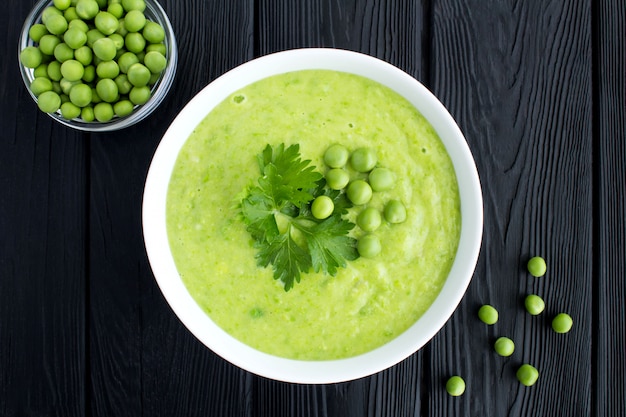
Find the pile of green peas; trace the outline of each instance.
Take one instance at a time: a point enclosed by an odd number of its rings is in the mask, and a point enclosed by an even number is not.
[[[47,113],[59,112],[64,119],[79,118],[86,122],[107,122],[116,117],[124,117],[130,115],[136,107],[145,104],[152,96],[152,88],[167,66],[164,28],[159,24],[146,18],[144,11],[146,7],[145,0],[54,0],[52,5],[43,10],[40,22],[30,26],[29,35],[34,44],[21,50],[20,61],[25,67],[33,69],[34,78],[30,85],[31,92],[36,96],[39,109]]]
[[[345,192],[347,198],[359,211],[356,217],[356,224],[365,234],[357,240],[357,249],[360,256],[367,258],[373,258],[381,252],[382,246],[379,238],[374,232],[380,227],[384,220],[390,224],[397,224],[405,221],[407,215],[405,205],[398,199],[391,199],[386,202],[382,212],[376,208],[368,205],[375,192],[389,191],[395,186],[395,174],[387,168],[378,166],[378,159],[375,150],[369,147],[358,148],[351,152],[344,146],[340,144],[335,144],[327,148],[323,156],[324,162],[328,169],[325,175],[326,183],[330,189]],[[334,209],[332,200],[325,196],[319,196],[313,202],[311,208],[313,216],[319,219],[324,219],[331,215]],[[359,176],[352,179],[348,166]]]

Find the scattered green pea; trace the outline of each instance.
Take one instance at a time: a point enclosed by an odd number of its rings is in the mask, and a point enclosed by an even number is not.
[[[404,205],[400,200],[393,199],[388,201],[384,208],[384,211],[383,211],[385,219],[390,223],[395,224],[404,222],[406,219],[406,209]]]
[[[545,308],[545,304],[543,299],[537,295],[531,294],[526,297],[524,302],[526,310],[532,315],[538,315],[543,312]]]
[[[84,68],[84,74],[82,80],[87,83],[90,83],[94,81],[96,76],[96,70],[94,66],[93,65],[89,65]]]
[[[529,364],[522,364],[518,369],[516,373],[517,378],[519,382],[528,387],[534,385],[537,381],[539,376],[539,372],[536,368]]]
[[[446,383],[446,390],[450,396],[461,396],[465,391],[466,385],[464,379],[461,377],[456,375],[449,378]]]
[[[164,55],[159,52],[154,51],[150,51],[145,54],[144,61],[144,65],[149,69],[152,74],[160,75],[161,72],[165,69],[167,65],[167,61]]]
[[[346,187],[349,182],[350,178],[348,172],[340,168],[333,168],[328,171],[325,176],[327,183],[328,187],[334,190],[341,190]]]
[[[80,47],[74,51],[74,58],[84,66],[90,65],[93,59],[93,54],[92,49],[87,46],[83,46],[81,47]]]
[[[63,13],[63,15],[68,22],[68,26],[70,24],[69,23],[75,20],[80,20],[80,18],[77,13],[76,8],[71,6],[72,7],[67,8]]]
[[[357,250],[359,253],[359,255],[365,258],[373,258],[381,252],[382,248],[379,238],[375,235],[371,234],[367,234],[359,239],[357,243]]]
[[[87,23],[86,24],[83,20],[77,19],[73,19],[75,20],[68,21],[68,30],[71,29],[76,29],[81,31],[85,33],[85,34],[89,31],[89,27]]]
[[[350,164],[356,171],[361,172],[368,172],[372,170],[375,166],[377,162],[377,157],[375,151],[371,148],[364,148],[357,148],[350,156]]]
[[[55,47],[54,52],[54,56],[57,61],[61,63],[74,58],[74,50],[67,45],[63,41]]]
[[[69,120],[79,117],[81,113],[81,108],[77,106],[70,101],[68,101],[61,104],[60,109],[62,117]]]
[[[164,41],[165,37],[165,32],[163,27],[155,22],[147,21],[143,29],[142,34],[145,39],[149,43],[160,43]]]
[[[65,10],[70,7],[71,4],[71,0],[53,0],[53,3],[56,8],[60,10]]]
[[[29,30],[29,37],[35,42],[39,42],[44,35],[49,34],[49,33],[44,24],[38,23],[39,24],[34,24]]]
[[[369,202],[372,196],[372,190],[370,185],[366,181],[362,180],[355,180],[348,185],[346,192],[347,197],[353,204],[358,205],[363,205]]]
[[[535,256],[530,259],[527,264],[527,268],[530,274],[535,277],[542,277],[546,272],[547,268],[545,260],[539,256]]]
[[[83,107],[81,110],[80,118],[86,122],[92,122],[96,119],[95,118],[93,107],[87,106],[88,107]]]
[[[377,192],[389,190],[393,187],[395,178],[393,172],[386,168],[374,168],[369,175],[368,180],[373,190]]]
[[[73,86],[69,93],[70,101],[74,104],[79,107],[84,107],[92,102],[92,89],[86,84],[78,84]]]
[[[481,306],[478,312],[478,315],[481,321],[482,321],[486,324],[491,325],[495,324],[498,320],[498,311],[492,306],[488,304]]]
[[[54,35],[61,35],[66,31],[68,27],[68,23],[64,16],[59,14],[50,15],[44,23],[45,26],[48,31],[49,32]]]
[[[121,100],[113,104],[114,113],[119,117],[124,117],[131,114],[134,108],[134,107],[133,103],[129,100]]]
[[[125,24],[125,27],[128,32],[138,32],[142,30],[146,24],[147,20],[143,12],[138,10],[130,10],[126,15],[124,20]]]
[[[111,61],[104,61],[99,63],[96,68],[96,74],[101,78],[108,78],[113,79],[119,75],[120,71],[118,64],[113,60]]]
[[[64,78],[69,81],[76,81],[81,80],[84,74],[84,67],[78,60],[69,59],[61,64],[61,73]]]
[[[363,230],[367,232],[372,232],[376,230],[380,225],[382,220],[380,212],[376,209],[372,207],[367,207],[358,214],[356,221],[357,225]]]
[[[64,43],[68,45],[72,49],[76,50],[86,44],[87,40],[87,36],[86,32],[82,31],[81,29],[75,28],[70,28],[64,33],[63,37]]]
[[[49,78],[54,81],[60,81],[62,77],[61,70],[61,63],[58,61],[51,61],[48,65],[47,69],[48,75]]]
[[[107,122],[113,119],[114,113],[113,106],[109,103],[105,102],[101,102],[94,106],[94,115],[96,119],[100,122]]]
[[[117,50],[114,41],[106,37],[103,37],[96,40],[93,44],[93,53],[100,59],[104,61],[114,60]]]
[[[565,313],[560,313],[554,317],[552,321],[552,327],[555,332],[561,334],[566,333],[570,331],[573,325],[573,319],[569,314]]]
[[[146,43],[146,39],[139,33],[128,33],[125,37],[125,45],[127,50],[136,53],[140,53],[145,47]]]
[[[130,83],[137,87],[145,86],[149,84],[151,74],[149,69],[144,65],[140,63],[136,63],[131,65],[127,72],[127,76]]]
[[[119,21],[115,16],[110,13],[106,11],[99,11],[94,19],[94,23],[97,29],[102,33],[107,36],[113,34],[117,29],[119,25]]]
[[[46,78],[48,77],[47,72],[48,63],[43,63],[36,68],[35,68],[33,72],[33,76],[36,78],[40,77],[44,77]]]
[[[78,0],[75,7],[76,9],[76,14],[82,19],[86,20],[90,20],[94,18],[98,13],[100,9],[98,3],[94,0]]]
[[[515,346],[513,341],[507,337],[499,337],[494,344],[494,349],[498,355],[505,357],[511,356],[513,354]]]
[[[144,11],[146,7],[145,2],[144,0],[122,0],[121,4],[122,4],[123,8],[127,11],[135,10]]]
[[[149,86],[136,86],[131,89],[129,93],[129,97],[130,101],[137,105],[141,105],[146,103],[151,97],[150,90]]]
[[[113,79],[107,78],[103,78],[98,81],[96,85],[96,91],[98,95],[103,101],[108,103],[112,103],[118,100],[119,96],[117,85]]]
[[[54,48],[62,41],[56,36],[51,34],[47,34],[42,36],[39,42],[39,48],[41,52],[46,55],[51,56],[54,54]]]

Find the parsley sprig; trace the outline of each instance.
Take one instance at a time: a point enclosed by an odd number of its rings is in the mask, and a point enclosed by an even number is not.
[[[241,201],[240,210],[248,231],[254,239],[258,266],[266,267],[272,265],[274,278],[283,282],[285,291],[291,290],[295,282],[300,282],[301,275],[310,271],[322,272],[335,276],[339,267],[345,267],[348,261],[358,258],[356,247],[356,240],[347,234],[355,225],[342,216],[347,213],[350,203],[343,193],[325,187],[326,182],[322,175],[310,164],[311,160],[302,160],[298,143],[287,147],[282,143],[275,147],[267,145],[257,158],[261,174],[257,184],[248,187],[246,195]],[[332,199],[335,207],[333,214],[324,220],[316,219],[311,213],[311,203],[317,196],[326,195]]]

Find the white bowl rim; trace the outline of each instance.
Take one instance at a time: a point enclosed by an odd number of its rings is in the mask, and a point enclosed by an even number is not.
[[[156,280],[167,302],[184,325],[205,345],[222,358],[243,369],[260,376],[280,381],[307,384],[338,383],[371,375],[395,365],[420,349],[444,326],[461,301],[472,278],[481,246],[483,221],[482,193],[477,170],[471,152],[461,131],[442,103],[424,86],[404,71],[382,60],[362,53],[332,48],[304,48],[277,52],[251,60],[229,71],[213,81],[197,94],[182,110],[165,133],[153,157],[146,179],[142,211],[143,231],[147,255]],[[178,152],[193,130],[211,109],[241,87],[272,75],[305,69],[326,69],[349,72],[367,77],[391,88],[409,100],[429,121],[443,141],[455,167],[461,200],[462,227],[458,251],[446,283],[432,305],[421,318],[397,338],[372,351],[350,358],[325,361],[303,361],[281,358],[261,352],[237,340],[218,327],[202,310],[190,295],[179,276],[168,246],[165,216],[165,206],[167,187]]]

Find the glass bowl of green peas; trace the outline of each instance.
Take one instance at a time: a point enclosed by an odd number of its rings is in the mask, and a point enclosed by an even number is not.
[[[177,45],[173,29],[165,11],[156,0],[39,0],[25,20],[19,40],[18,59],[21,74],[26,87],[39,109],[63,125],[82,131],[101,132],[123,129],[142,121],[158,107],[167,95],[175,77],[177,62]]]

